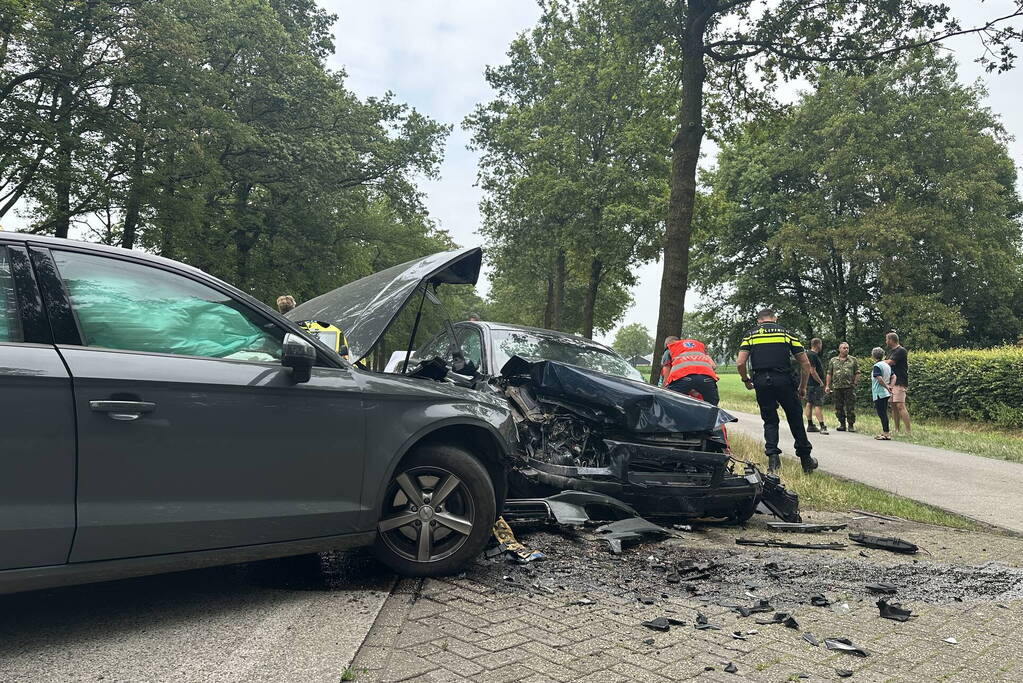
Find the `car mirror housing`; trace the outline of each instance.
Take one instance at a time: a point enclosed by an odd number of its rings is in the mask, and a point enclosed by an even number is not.
[[[288,332],[284,337],[281,361],[282,366],[290,368],[294,382],[301,383],[308,382],[311,376],[311,371],[316,359],[316,350],[312,344],[298,335]]]

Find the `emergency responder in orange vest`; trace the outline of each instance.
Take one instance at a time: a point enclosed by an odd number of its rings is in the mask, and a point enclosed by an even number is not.
[[[694,339],[685,339],[670,342],[668,348],[671,358],[670,368],[665,380],[665,387],[670,390],[691,395],[716,406],[719,402],[719,394],[717,386],[718,377],[715,372],[716,364],[710,356],[706,354],[704,343]]]

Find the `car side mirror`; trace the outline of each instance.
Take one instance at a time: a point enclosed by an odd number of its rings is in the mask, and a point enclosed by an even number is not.
[[[295,383],[304,383],[310,381],[311,371],[316,359],[316,350],[310,342],[296,334],[288,333],[284,336],[281,361],[281,365],[291,369],[292,378]]]

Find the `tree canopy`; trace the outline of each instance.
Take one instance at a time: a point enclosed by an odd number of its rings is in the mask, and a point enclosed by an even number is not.
[[[653,340],[647,327],[639,323],[632,323],[622,327],[617,330],[612,346],[618,353],[627,359],[637,356],[645,356],[649,353]]]
[[[781,312],[787,325],[810,337],[849,341],[861,350],[879,344],[884,332],[895,327],[914,347],[986,346],[1015,341],[1023,328],[1023,253],[1015,167],[1005,148],[1005,134],[995,115],[980,105],[981,89],[959,85],[954,62],[929,50],[880,65],[872,74],[856,75],[825,68],[818,75],[818,87],[783,115],[764,117],[748,124],[722,147],[718,168],[707,176],[713,209],[695,243],[693,280],[703,292],[713,297],[723,319],[742,324],[757,306],[769,304]]]

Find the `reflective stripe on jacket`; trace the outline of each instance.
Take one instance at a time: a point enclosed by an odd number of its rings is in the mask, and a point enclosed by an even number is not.
[[[686,344],[687,340],[681,340],[668,345],[672,360],[671,367],[663,386],[667,386],[672,382],[686,376],[699,374],[711,377],[714,381],[718,381],[718,377],[715,372],[715,364],[712,358],[703,352],[702,343],[697,351],[692,344]]]

